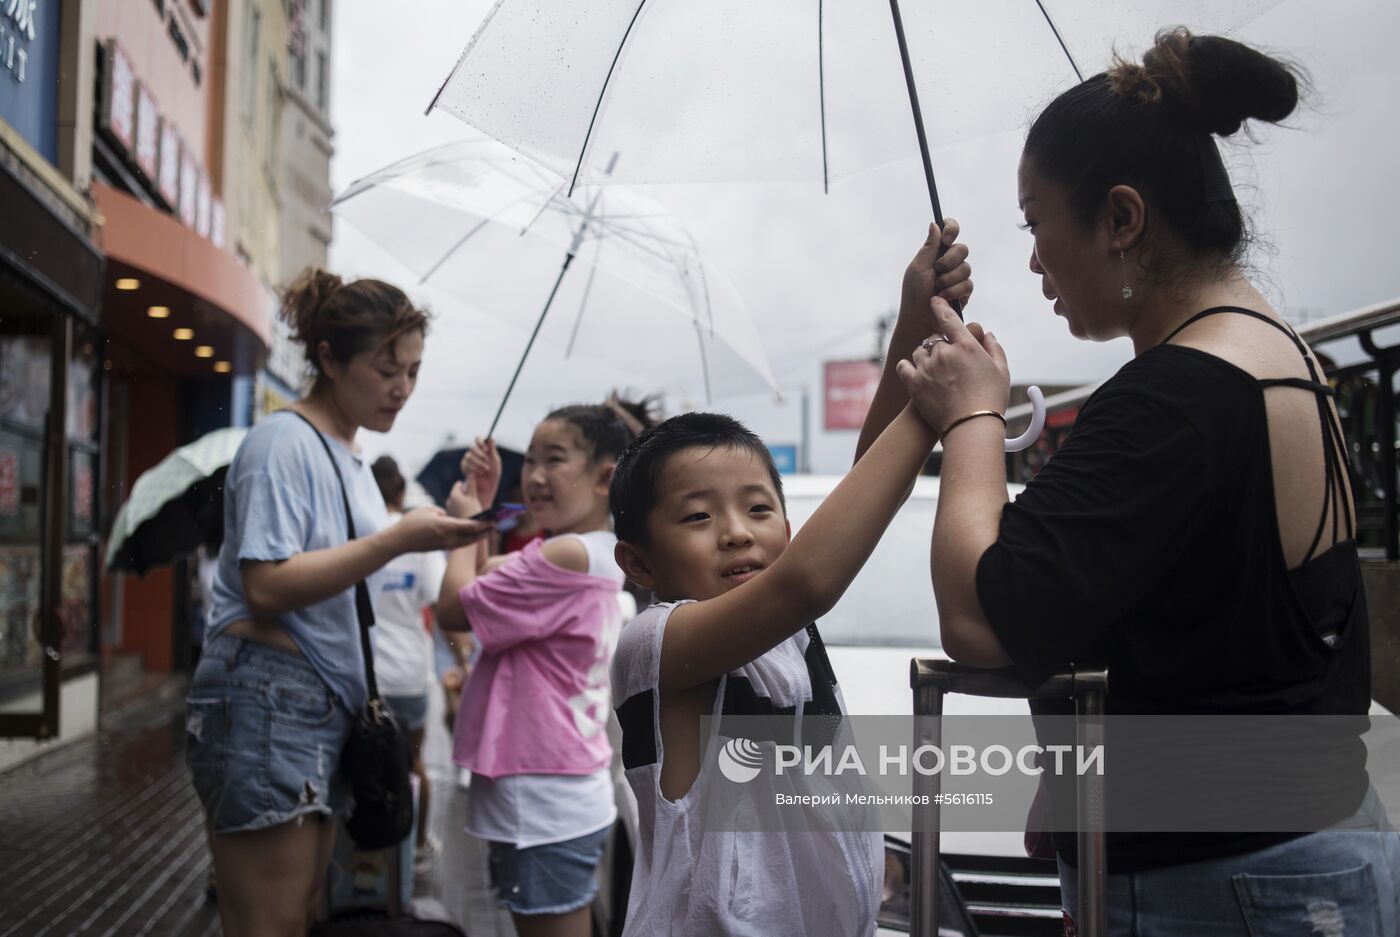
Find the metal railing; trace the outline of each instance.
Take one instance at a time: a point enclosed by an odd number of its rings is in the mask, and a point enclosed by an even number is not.
[[[1330,343],[1354,337],[1369,360],[1343,366],[1329,365],[1326,372],[1335,389],[1337,410],[1342,421],[1353,472],[1358,523],[1358,540],[1363,546],[1379,544],[1387,561],[1400,561],[1400,497],[1396,497],[1400,479],[1397,446],[1397,408],[1395,378],[1400,366],[1400,343],[1382,345],[1375,334],[1384,328],[1400,326],[1400,298],[1322,320],[1299,331],[1302,338],[1324,355]]]
[[[1103,744],[1105,699],[1108,691],[1107,669],[1086,667],[1052,676],[1038,687],[1028,687],[1008,669],[990,670],[972,668],[942,659],[915,659],[911,661],[911,684],[916,717],[914,745],[941,747],[943,698],[946,693],[1013,699],[1075,699],[1077,743],[1086,750]],[[1078,868],[1078,903],[1076,921],[1081,937],[1102,937],[1106,932],[1106,863],[1104,825],[1104,778],[1091,772],[1079,779],[1077,807]],[[914,806],[911,854],[911,933],[931,937],[938,933],[938,891],[941,836],[938,803],[942,775],[915,773],[913,794],[926,796]]]

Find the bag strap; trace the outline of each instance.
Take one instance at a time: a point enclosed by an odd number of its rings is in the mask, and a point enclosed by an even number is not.
[[[356,605],[369,701],[380,698],[374,671],[372,642],[369,629],[375,625],[375,617],[366,582],[363,578],[355,585]],[[287,411],[298,417],[313,430],[322,444],[334,470],[340,487],[345,511],[348,537],[348,541],[353,541],[357,537],[347,490],[340,467],[324,435],[306,416],[297,411],[288,409]]]

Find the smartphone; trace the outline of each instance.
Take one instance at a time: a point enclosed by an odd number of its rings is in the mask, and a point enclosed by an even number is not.
[[[491,507],[470,517],[472,521],[496,522],[499,529],[502,522],[514,520],[527,511],[526,507],[521,504],[505,502]]]

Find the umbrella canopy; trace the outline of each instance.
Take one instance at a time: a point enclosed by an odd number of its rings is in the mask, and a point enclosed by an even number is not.
[[[438,506],[444,506],[454,484],[462,479],[461,462],[468,449],[464,447],[437,450],[414,478]],[[519,481],[524,459],[523,453],[498,444],[497,450],[502,460],[502,474],[495,504],[510,500],[508,496],[514,485]]]
[[[353,183],[333,204],[336,214],[359,228],[420,276],[420,283],[450,294],[510,322],[533,323],[542,306],[556,310],[547,321],[540,315],[540,337],[576,353],[618,364],[676,390],[720,384],[733,393],[777,387],[758,332],[733,286],[703,259],[688,231],[659,206],[633,194],[615,189],[569,199],[558,177],[485,139],[444,146],[408,157]],[[582,268],[566,279],[564,272],[575,257]],[[624,165],[629,154],[619,154],[611,162]]]
[[[221,539],[223,522],[223,482],[226,471],[247,432],[247,428],[225,428],[208,434],[172,452],[158,464],[139,476],[113,522],[105,561],[108,571],[142,574],[153,567],[167,563],[203,544]]]
[[[501,0],[480,27],[430,106],[444,109],[577,185],[738,180],[829,180],[918,153],[890,0],[715,0],[703,4],[676,0]],[[1021,127],[1046,97],[1105,67],[1114,48],[1144,47],[1158,28],[1183,24],[1198,32],[1224,32],[1248,22],[1280,0],[1125,0],[1096,4],[1078,0],[979,0],[964,4],[907,3],[901,12],[919,100],[932,145]],[[608,174],[608,154],[620,150],[629,156]]]

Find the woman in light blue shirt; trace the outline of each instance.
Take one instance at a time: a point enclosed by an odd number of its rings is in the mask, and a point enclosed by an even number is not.
[[[419,508],[389,525],[382,497],[353,440],[360,427],[387,432],[415,386],[429,320],[398,288],[374,279],[349,282],[321,270],[309,270],[284,294],[282,313],[316,374],[311,392],[290,410],[268,416],[252,429],[229,467],[225,484],[225,534],[216,571],[204,652],[195,672],[187,705],[187,761],[207,818],[225,936],[303,935],[318,911],[334,836],[334,818],[350,806],[338,761],[355,714],[364,706],[367,693],[354,596],[356,583],[366,579],[373,599],[382,567],[400,554],[463,547],[489,531],[490,525],[452,518],[436,507]],[[345,504],[348,497],[357,538],[349,540]]]

